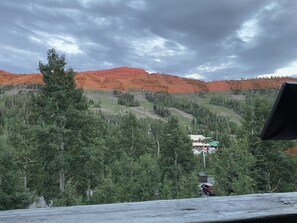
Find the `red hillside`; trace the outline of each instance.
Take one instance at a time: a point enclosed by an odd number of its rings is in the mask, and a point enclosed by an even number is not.
[[[158,73],[150,74],[143,69],[137,68],[120,67],[111,69],[79,72],[77,73],[76,78],[77,85],[86,89],[103,90],[110,90],[114,89],[123,90],[132,90],[165,91],[171,93],[188,93],[206,91],[212,92],[217,91],[243,90],[248,89],[275,88],[279,88],[284,81],[297,81],[297,78],[270,78],[241,80],[231,80],[206,82],[197,80],[189,79],[171,75]],[[0,85],[38,84],[42,84],[42,78],[41,74],[13,74],[0,70]]]

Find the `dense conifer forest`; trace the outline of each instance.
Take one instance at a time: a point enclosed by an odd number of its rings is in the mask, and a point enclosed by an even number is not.
[[[26,208],[40,197],[44,197],[45,201],[53,206],[65,206],[83,204],[95,204],[199,197],[197,173],[205,170],[215,178],[216,195],[232,195],[252,193],[296,191],[297,159],[284,152],[295,144],[290,141],[261,141],[259,135],[277,94],[278,90],[253,90],[236,92],[236,96],[241,95],[240,99],[209,95],[209,103],[233,110],[241,116],[242,122],[238,124],[208,108],[205,104],[191,98],[160,92],[143,92],[148,103],[152,104],[153,111],[160,118],[140,117],[130,112],[114,114],[100,110],[100,101],[94,107],[94,101],[89,99],[88,93],[76,87],[73,70],[65,68],[66,62],[64,56],[60,56],[53,50],[48,50],[48,64],[39,63],[39,68],[43,76],[44,85],[10,86],[2,86],[0,98],[0,210]],[[202,134],[214,138],[220,142],[219,151],[206,157],[206,168],[202,162],[202,155],[194,155],[189,134]],[[115,91],[113,93],[118,99],[117,103],[130,107],[140,106],[138,101],[132,93]],[[171,107],[193,116],[190,126],[185,126],[170,112]],[[195,97],[206,97],[206,95],[197,93]]]

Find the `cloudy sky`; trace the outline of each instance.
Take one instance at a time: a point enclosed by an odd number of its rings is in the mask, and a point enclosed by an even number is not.
[[[183,0],[33,0],[10,0],[0,2],[0,70],[16,73],[28,73],[37,72],[39,60],[45,62],[47,49],[54,48],[61,54],[65,54],[68,65],[77,71],[103,69],[125,66],[142,68],[150,72],[158,72],[208,80],[235,79],[255,77],[261,75],[283,75],[290,76],[297,73],[297,1],[292,0]]]

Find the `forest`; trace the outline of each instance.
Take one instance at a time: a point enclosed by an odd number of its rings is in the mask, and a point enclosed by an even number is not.
[[[75,71],[65,68],[66,62],[65,57],[58,55],[54,49],[48,51],[48,62],[44,64],[40,62],[39,69],[43,76],[44,85],[10,86],[1,86],[0,99],[0,210],[27,208],[41,196],[50,206],[62,206],[96,204],[199,197],[197,172],[206,171],[215,178],[215,188],[217,196],[256,193],[285,192],[296,190],[297,158],[287,154],[285,150],[295,145],[293,141],[261,141],[259,135],[276,97],[277,90],[255,90],[236,92],[245,96],[245,102],[222,97],[211,97],[210,103],[229,108],[240,114],[243,119],[241,126],[223,116],[217,114],[196,101],[162,92],[145,92],[146,101],[153,103],[153,112],[160,116],[160,119],[140,118],[129,112],[118,115],[90,109],[94,105],[94,101],[88,99],[83,89],[77,88],[74,79]],[[207,167],[203,166],[201,155],[194,155],[189,134],[202,134],[213,137],[220,141],[220,150],[207,156]],[[118,103],[137,108],[139,102],[127,92],[116,91],[112,92],[118,97]],[[185,128],[174,115],[170,113],[169,108],[174,108],[194,116],[190,126]],[[197,93],[198,98],[206,95]]]

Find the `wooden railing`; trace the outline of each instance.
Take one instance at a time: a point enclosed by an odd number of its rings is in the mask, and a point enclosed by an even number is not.
[[[53,223],[63,223],[84,222],[88,223],[101,222],[123,222],[134,223],[151,222],[155,223],[162,222],[239,222],[297,222],[297,192],[292,193],[277,193],[219,197],[208,197],[174,200],[161,200],[142,202],[93,205],[52,208],[29,209],[5,211],[0,211],[0,223],[40,222]]]

